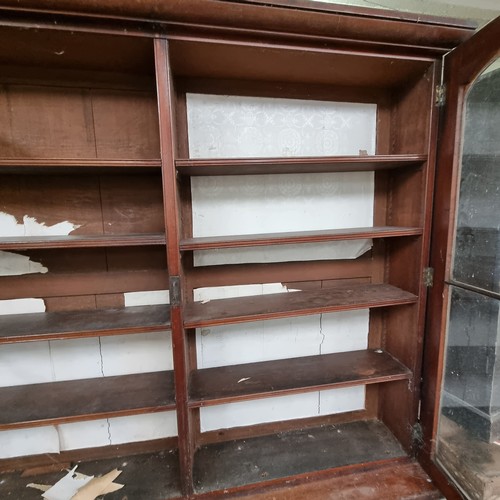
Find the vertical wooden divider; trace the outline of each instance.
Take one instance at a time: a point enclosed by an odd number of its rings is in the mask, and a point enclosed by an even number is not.
[[[180,227],[179,196],[177,190],[175,159],[177,154],[177,145],[175,131],[175,98],[171,71],[169,61],[168,43],[166,39],[158,38],[154,41],[158,107],[160,131],[160,140],[165,224],[167,244],[167,262],[170,279],[171,322],[175,381],[175,388],[178,430],[178,443],[180,467],[180,479],[182,495],[188,496],[193,493],[192,471],[195,446],[194,441],[192,419],[187,404],[188,398],[189,362],[187,337],[183,325],[182,290],[183,283],[181,258],[179,249]]]

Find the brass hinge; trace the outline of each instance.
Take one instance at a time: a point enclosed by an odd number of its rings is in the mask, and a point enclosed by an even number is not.
[[[423,281],[425,286],[428,287],[433,287],[434,269],[430,267],[428,267],[423,269]]]
[[[171,276],[170,279],[170,303],[172,306],[176,306],[180,305],[181,300],[180,277],[178,276]]]
[[[436,86],[435,97],[435,102],[436,106],[441,107],[445,105],[446,101],[446,88],[444,84],[440,84]]]

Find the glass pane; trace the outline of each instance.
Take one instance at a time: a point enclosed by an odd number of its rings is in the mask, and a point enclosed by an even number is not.
[[[474,83],[467,95],[465,106],[465,121],[462,150],[460,187],[457,210],[457,225],[451,281],[446,354],[436,459],[468,498],[480,500],[500,498],[500,294],[500,232],[500,64],[498,59]]]
[[[461,172],[460,193],[457,217],[457,229],[452,279],[464,283],[500,293],[500,105],[500,65],[491,65],[476,81],[467,96]]]

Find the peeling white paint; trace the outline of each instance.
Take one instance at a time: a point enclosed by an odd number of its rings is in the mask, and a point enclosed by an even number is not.
[[[206,302],[211,300],[218,299],[247,296],[294,292],[299,290],[289,289],[281,283],[267,283],[265,284],[235,285],[230,286],[208,287],[199,288],[194,290],[194,300],[197,301]]]
[[[169,290],[157,290],[155,291],[151,291],[129,292],[124,293],[125,307],[133,306],[152,305],[170,304]]]
[[[70,234],[73,231],[82,226],[66,221],[61,222],[48,227],[44,222],[39,222],[36,218],[24,214],[22,223],[18,223],[16,218],[12,215],[4,212],[0,212],[0,237],[19,236],[40,236],[44,235],[61,236]]]
[[[14,299],[0,300],[0,315],[18,314],[29,313],[45,312],[46,309],[45,304],[43,299],[33,298],[24,298],[22,299]]]
[[[12,252],[0,251],[0,276],[12,276],[29,274],[44,273],[48,273],[48,268],[37,262],[32,261],[28,256],[20,255]]]

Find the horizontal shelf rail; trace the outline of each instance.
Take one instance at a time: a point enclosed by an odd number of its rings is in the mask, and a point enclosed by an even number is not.
[[[369,238],[380,238],[414,236],[422,235],[423,231],[422,228],[414,227],[401,227],[385,226],[383,227],[369,227],[349,228],[325,230],[303,231],[276,233],[205,237],[190,238],[181,240],[180,245],[180,251],[201,250],[278,245],[312,243],[318,243],[332,241],[351,240]]]
[[[385,284],[360,284],[347,287],[342,287],[254,296],[212,300],[204,303],[200,302],[187,303],[184,310],[185,328],[192,328],[239,323],[257,320],[264,320],[348,310],[393,306],[413,303],[417,302],[417,296],[394,286]]]
[[[2,411],[0,417],[0,430],[34,427],[97,419],[166,411],[175,409],[174,386],[173,372],[159,372],[46,383],[0,388],[0,407]]]
[[[147,306],[136,306],[117,309],[104,309],[20,314],[0,315],[0,344],[10,343],[104,336],[152,332],[170,329],[170,310],[168,305],[149,305]]]
[[[410,370],[389,354],[381,350],[363,350],[252,363],[195,370],[190,377],[190,406],[198,407],[251,399],[312,391],[322,389],[389,382],[411,378]]]
[[[407,154],[403,155],[340,156],[320,157],[273,158],[197,159],[176,159],[176,166],[179,173],[183,175],[195,176],[214,175],[245,175],[268,174],[303,173],[351,172],[362,171],[372,171],[405,168],[409,167],[420,166],[427,160],[427,155]]]
[[[55,174],[78,173],[83,173],[96,170],[103,173],[129,173],[160,170],[161,166],[161,159],[100,159],[92,158],[88,159],[70,158],[0,158],[0,173],[9,173],[19,174],[26,173],[31,174],[46,173]]]
[[[149,246],[166,245],[166,239],[165,234],[159,233],[146,233],[142,234],[105,235],[78,235],[56,236],[28,236],[0,237],[0,250],[17,250],[71,248],[93,248],[116,247]]]

